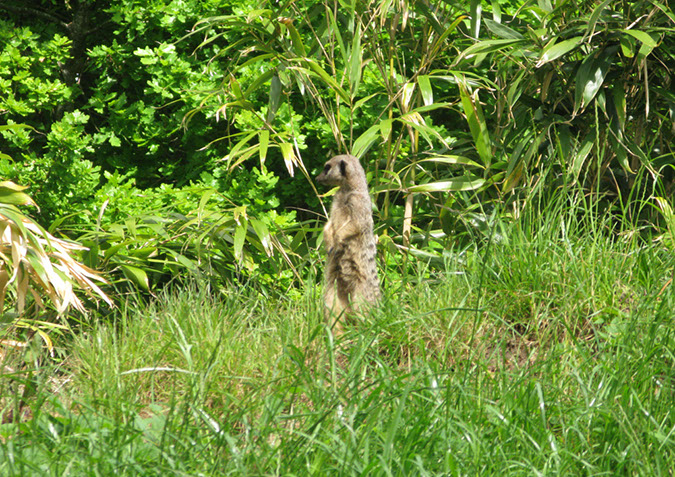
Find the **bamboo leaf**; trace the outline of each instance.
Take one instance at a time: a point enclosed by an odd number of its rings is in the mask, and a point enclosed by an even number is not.
[[[627,34],[633,37],[651,49],[655,48],[657,46],[657,42],[647,33],[643,31],[639,30],[621,30],[622,32]]]
[[[261,242],[268,257],[271,257],[273,253],[273,248],[269,231],[267,227],[264,223],[257,219],[251,218],[250,222],[254,230]]]
[[[536,67],[540,67],[546,63],[554,60],[564,55],[578,46],[582,41],[584,37],[579,36],[556,43],[549,43],[542,52],[541,59],[537,62]]]
[[[358,22],[354,35],[350,53],[349,72],[349,79],[352,96],[356,94],[361,80],[362,60],[361,36],[360,25]]]
[[[606,75],[612,63],[613,58],[619,47],[615,45],[609,47],[597,54],[593,54],[584,60],[576,75],[575,110],[577,112],[589,104],[595,97],[602,86]]]
[[[28,188],[25,186],[20,186],[10,181],[0,182],[0,203],[15,205],[30,205],[37,206],[28,194],[22,192]]]
[[[490,19],[485,19],[484,22],[488,29],[495,35],[502,38],[507,39],[524,39],[523,35],[507,26]]]
[[[481,0],[471,0],[470,4],[471,20],[470,24],[471,30],[471,35],[474,39],[479,37],[482,12]]]
[[[433,104],[433,91],[431,87],[430,81],[428,76],[424,75],[417,76],[417,81],[423,100],[425,106],[429,106]]]
[[[233,247],[233,251],[234,257],[237,262],[241,264],[243,255],[242,256],[242,252],[247,230],[247,220],[245,217],[241,217],[237,224],[235,230]]]
[[[244,96],[246,97],[250,97],[252,93],[256,91],[260,86],[264,84],[272,78],[276,73],[275,69],[271,69],[264,72],[254,80],[246,90]]]
[[[267,123],[272,123],[275,117],[277,111],[279,107],[281,99],[281,82],[278,75],[274,75],[271,80],[268,105],[268,110],[266,120]]]
[[[475,55],[493,52],[512,46],[520,44],[524,44],[527,40],[513,39],[500,39],[496,40],[487,40],[476,43],[465,50],[460,54],[461,58],[469,58]]]
[[[491,141],[478,99],[478,90],[472,94],[469,93],[463,80],[458,77],[458,82],[462,106],[465,113],[476,148],[481,159],[486,167],[490,165],[492,157],[491,150]]]
[[[259,132],[259,154],[261,165],[264,164],[266,157],[268,148],[269,140],[269,130],[264,129]]]
[[[291,37],[291,41],[296,54],[300,57],[304,57],[307,56],[305,48],[299,33],[295,27],[292,19],[288,18],[279,18],[280,23],[284,24],[288,30]]]
[[[601,4],[596,7],[592,13],[589,19],[585,33],[585,36],[590,36],[594,31],[598,20],[600,16],[605,9],[612,0],[604,0]]]
[[[125,264],[120,266],[125,277],[137,286],[145,291],[149,291],[149,282],[147,274],[145,271],[137,267]]]
[[[283,159],[290,176],[293,177],[294,175],[294,165],[297,159],[293,150],[293,145],[289,143],[282,143],[279,145],[281,150]]]
[[[380,131],[383,141],[387,141],[388,138],[391,133],[393,121],[392,119],[385,119],[387,120],[382,120],[379,125]]]
[[[445,41],[451,33],[453,33],[459,24],[464,21],[468,17],[465,15],[460,15],[442,34],[436,41],[432,49],[432,55],[436,55],[443,46]]]
[[[330,75],[312,59],[305,58],[300,61],[308,67],[306,68],[302,67],[296,68],[307,73],[319,77],[328,86],[332,89],[347,103],[351,103],[351,97],[345,92],[343,88],[338,85],[334,78]]]
[[[594,137],[592,133],[589,133],[584,139],[579,150],[575,154],[570,169],[568,169],[568,175],[572,182],[576,182],[578,178],[580,172],[586,159],[590,153],[593,147],[594,143]]]
[[[454,191],[461,191],[476,190],[485,184],[485,180],[475,175],[469,175],[450,180],[433,182],[424,184],[416,185],[408,188],[408,192],[431,192]]]
[[[380,124],[372,126],[367,130],[360,136],[356,140],[353,145],[352,150],[352,154],[358,158],[362,157],[365,153],[376,140],[380,131]]]
[[[449,164],[458,164],[470,166],[475,167],[483,168],[483,166],[468,158],[463,156],[455,155],[439,155],[431,157],[422,159],[416,162],[416,164],[421,163],[427,162]]]

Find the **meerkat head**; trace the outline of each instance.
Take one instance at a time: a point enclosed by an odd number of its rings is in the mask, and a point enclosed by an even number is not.
[[[362,176],[365,181],[365,175],[361,166],[357,158],[350,155],[338,155],[327,161],[322,172],[317,177],[317,182],[330,186],[340,186],[344,187],[354,183],[353,182]]]

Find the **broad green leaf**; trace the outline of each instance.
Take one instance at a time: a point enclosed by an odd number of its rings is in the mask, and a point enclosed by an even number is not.
[[[245,97],[250,97],[253,93],[257,91],[257,89],[271,79],[276,73],[275,69],[271,69],[264,72],[254,80],[246,90]]]
[[[623,32],[635,38],[651,49],[655,48],[657,46],[657,42],[647,33],[643,31],[639,30],[620,30]]]
[[[623,55],[628,58],[633,58],[635,54],[634,48],[635,44],[634,38],[626,35],[620,37],[620,44]]]
[[[234,167],[239,163],[232,164],[233,160],[237,157],[239,152],[243,147],[248,145],[248,143],[254,136],[258,134],[257,130],[252,132],[249,132],[231,149],[229,154],[223,159],[227,161],[228,168]]]
[[[351,98],[338,84],[333,77],[326,72],[317,62],[312,59],[305,58],[301,59],[301,63],[307,66],[310,69],[302,68],[296,68],[309,74],[312,74],[319,77],[324,83],[332,89],[347,103],[351,103]]]
[[[637,61],[640,65],[646,57],[649,56],[656,45],[656,42],[652,43],[650,43],[642,42],[642,45],[641,45],[637,55]]]
[[[280,18],[279,21],[284,24],[290,33],[291,39],[295,52],[299,57],[303,57],[307,56],[305,48],[299,33],[295,27],[292,19],[288,18]]]
[[[198,207],[198,212],[200,215],[206,210],[206,206],[212,196],[217,192],[216,189],[210,188],[203,192],[203,193],[200,199]]]
[[[372,126],[361,135],[354,143],[352,149],[352,154],[358,158],[362,157],[369,148],[376,140],[380,131],[380,126],[381,125],[377,124]]]
[[[507,39],[524,39],[523,35],[507,26],[490,19],[485,19],[484,21],[488,29],[495,35],[502,38]]]
[[[667,6],[661,3],[654,0],[650,0],[650,3],[666,14],[671,21],[671,22],[675,23],[675,13],[672,8],[670,8]]]
[[[350,52],[349,73],[349,80],[352,97],[356,94],[361,80],[362,60],[362,55],[360,23],[358,23],[354,34]]]
[[[439,181],[417,185],[408,188],[408,192],[431,192],[454,191],[462,191],[475,190],[481,187],[485,182],[485,180],[475,175],[463,176],[451,180]]]
[[[274,75],[271,80],[268,105],[268,110],[266,120],[267,123],[272,123],[280,104],[281,100],[281,82],[278,75]]]
[[[463,156],[455,155],[438,155],[427,158],[425,158],[415,162],[415,164],[427,162],[439,163],[448,164],[458,164],[470,166],[475,167],[483,168],[483,166],[468,158]]]
[[[465,113],[476,148],[481,159],[486,167],[489,167],[492,159],[491,146],[491,141],[487,127],[478,98],[478,90],[473,95],[468,93],[465,83],[458,77],[458,82],[462,107]]]
[[[426,106],[433,104],[433,91],[430,84],[429,77],[425,75],[421,75],[417,77],[417,82],[421,92],[424,104]]]
[[[293,177],[294,175],[294,165],[297,159],[293,150],[293,145],[289,143],[282,143],[279,145],[281,150],[283,159],[290,176]]]
[[[540,59],[535,66],[539,67],[548,62],[559,58],[578,46],[582,41],[584,37],[579,36],[556,43],[555,44],[551,43],[544,48]]]
[[[604,83],[604,79],[612,63],[613,58],[618,50],[618,46],[614,45],[609,47],[597,54],[592,54],[584,60],[576,75],[575,111],[579,111],[588,105],[593,100]]]
[[[264,164],[266,157],[268,148],[269,140],[269,130],[264,129],[260,131],[259,136],[259,155],[261,164]]]
[[[553,8],[550,0],[538,0],[538,5],[544,12],[549,13],[551,12]]]
[[[254,144],[245,149],[236,156],[236,160],[230,161],[228,163],[228,167],[230,171],[231,171],[254,155],[257,150],[259,150],[259,144]]]
[[[11,124],[7,125],[0,125],[0,131],[12,130],[25,129],[34,129],[31,126],[23,124]]]
[[[612,131],[609,135],[609,141],[611,145],[612,149],[616,156],[617,161],[624,170],[630,174],[634,173],[631,169],[628,159],[627,151],[624,145],[619,141],[620,135],[617,135],[617,131]]]
[[[250,222],[260,241],[263,246],[265,251],[268,256],[272,256],[273,250],[270,234],[268,229],[266,225],[261,221],[257,219],[251,218]]]
[[[619,123],[618,125],[619,129],[623,131],[625,127],[626,117],[626,100],[624,86],[623,82],[613,83],[611,90],[613,102],[616,113]]]
[[[380,131],[383,141],[387,141],[391,132],[392,128],[393,120],[391,119],[385,119],[387,120],[382,120],[379,125]]]
[[[571,168],[568,169],[567,173],[572,182],[576,182],[583,166],[594,145],[594,133],[590,132],[584,139],[581,146],[575,154],[572,161]]]
[[[239,100],[245,100],[238,82],[234,75],[230,75],[229,82],[231,89],[231,90],[234,94],[235,98]]]
[[[519,184],[527,162],[527,158],[523,156],[523,151],[531,142],[534,133],[530,130],[525,130],[520,135],[520,140],[509,157],[509,161],[507,169],[505,172],[505,178],[502,187],[502,193],[508,193]]]
[[[354,103],[353,111],[354,110],[355,111],[366,103],[371,99],[379,94],[380,93],[375,93],[360,99]]]
[[[409,82],[404,85],[402,93],[400,97],[403,111],[406,112],[410,111],[411,107],[411,102],[415,88],[416,87],[415,83]]]
[[[460,56],[463,58],[469,58],[474,55],[481,53],[489,53],[520,44],[524,44],[527,40],[513,39],[500,39],[496,40],[487,40],[476,43],[462,52]]]
[[[235,260],[240,264],[242,260],[242,252],[247,230],[247,221],[245,217],[240,217],[239,222],[236,226],[235,231],[234,238],[233,251]]]
[[[448,146],[445,140],[435,129],[428,126],[421,115],[416,109],[402,116],[399,121],[411,127],[420,133],[431,147],[435,147],[433,137],[446,147]]]
[[[481,0],[471,0],[470,5],[471,19],[470,23],[471,29],[471,36],[476,39],[479,37],[482,12]]]
[[[124,264],[119,266],[122,270],[125,277],[137,286],[145,291],[149,291],[149,282],[148,277],[146,272],[140,268],[129,265]]]
[[[431,55],[435,56],[438,52],[444,45],[445,41],[448,37],[457,27],[461,23],[467,18],[466,15],[460,15],[443,33],[435,42],[431,50]]]
[[[22,191],[28,188],[25,186],[20,186],[10,181],[0,182],[0,203],[15,205],[36,205],[29,195],[26,194]]]
[[[341,33],[340,28],[335,19],[333,11],[331,9],[327,9],[328,17],[333,34],[334,34],[339,46],[338,50],[342,57],[342,60],[345,65],[350,63],[348,55],[348,50],[345,44]]]
[[[603,11],[607,8],[608,4],[613,0],[604,0],[601,4],[596,7],[592,13],[589,19],[585,33],[585,37],[592,35],[595,30],[595,27],[598,20]]]

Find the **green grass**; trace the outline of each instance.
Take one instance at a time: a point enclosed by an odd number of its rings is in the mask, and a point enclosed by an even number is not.
[[[546,233],[513,227],[486,246],[458,253],[445,274],[420,267],[418,280],[387,283],[383,306],[336,338],[322,323],[319,289],[309,283],[302,301],[268,300],[235,291],[217,294],[193,285],[165,293],[149,305],[130,303],[111,321],[78,335],[69,343],[65,362],[58,367],[43,366],[34,377],[38,391],[28,402],[31,412],[19,422],[0,425],[0,475],[440,475],[671,475],[675,466],[675,341],[673,321],[673,253],[654,246],[641,246],[628,238],[576,232],[571,221],[546,224]],[[9,392],[10,378],[2,376],[2,393]],[[8,408],[18,408],[18,398],[3,401]]]

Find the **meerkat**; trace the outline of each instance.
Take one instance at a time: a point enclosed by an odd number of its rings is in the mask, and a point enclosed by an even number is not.
[[[317,178],[320,184],[340,187],[333,199],[329,219],[324,228],[324,242],[327,255],[325,268],[324,313],[329,322],[351,312],[353,308],[365,303],[371,304],[376,302],[381,296],[376,264],[376,239],[374,234],[371,204],[365,173],[357,158],[350,155],[339,155],[329,160]],[[337,329],[342,329],[338,322]]]

